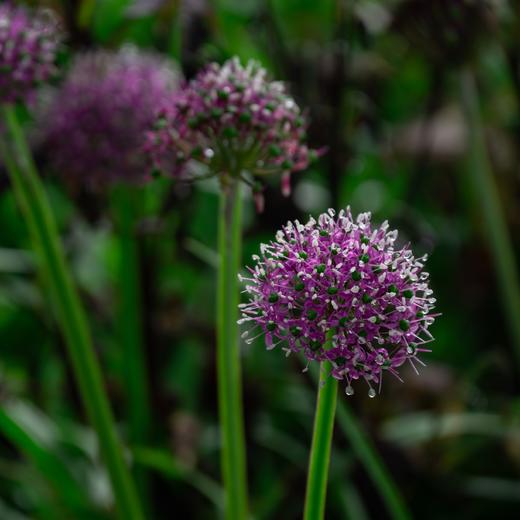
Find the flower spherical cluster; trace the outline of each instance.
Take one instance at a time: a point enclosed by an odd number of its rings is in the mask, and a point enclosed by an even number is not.
[[[244,67],[237,58],[233,58],[221,65],[213,63],[200,73],[182,89],[160,113],[153,130],[149,133],[147,145],[155,167],[176,177],[189,176],[195,170],[189,167],[195,163],[205,163],[211,173],[219,175],[240,176],[246,172],[258,180],[264,176],[274,173],[282,173],[282,190],[287,196],[290,191],[290,173],[306,168],[316,154],[305,145],[306,123],[301,111],[295,102],[287,93],[283,83],[268,80],[266,71],[256,62],[250,61]]]
[[[242,313],[241,323],[252,323],[255,327],[245,333],[244,338],[256,329],[255,338],[264,334],[268,349],[280,344],[288,352],[303,352],[309,360],[330,361],[332,366],[331,376],[347,382],[346,393],[350,396],[353,392],[352,382],[362,378],[369,384],[369,396],[375,396],[374,384],[380,386],[384,370],[398,376],[398,369],[407,359],[414,367],[420,353],[428,351],[424,346],[433,339],[428,330],[435,317],[431,312],[435,302],[428,284],[428,273],[423,271],[425,257],[415,258],[409,248],[396,249],[397,231],[389,231],[387,221],[379,227],[372,225],[370,213],[361,214],[354,220],[348,208],[336,217],[333,209],[304,225],[297,221],[288,223],[276,236],[276,241],[261,246],[261,256],[254,256],[255,266],[249,269],[250,277],[245,278],[250,301],[241,305]]]
[[[43,9],[37,9],[33,10],[7,2],[0,5],[0,103],[9,103],[30,99],[34,89],[39,83],[49,80],[56,73],[55,62],[56,55],[61,43],[62,33],[55,18],[49,10]]]
[[[86,53],[76,58],[61,88],[55,92],[49,105],[41,117],[44,144],[53,167],[58,172],[77,182],[97,185],[120,179],[127,181],[141,181],[147,178],[149,171],[142,147],[145,133],[155,118],[157,105],[169,98],[179,85],[179,74],[171,64],[155,54],[140,51],[133,47],[127,46],[116,52],[100,51]]]

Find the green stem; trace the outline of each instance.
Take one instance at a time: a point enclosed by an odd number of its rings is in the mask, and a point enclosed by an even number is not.
[[[112,482],[116,503],[120,517],[126,520],[139,520],[143,518],[130,474],[124,460],[120,442],[117,436],[111,411],[103,386],[99,364],[95,355],[85,315],[76,290],[66,264],[65,258],[52,212],[13,107],[7,104],[1,110],[9,143],[4,143],[0,138],[0,150],[7,168],[18,200],[25,218],[36,251],[39,256],[42,271],[49,288],[50,295],[57,312],[58,321],[64,335],[72,366],[87,413],[98,435],[101,450]]]
[[[337,421],[340,428],[352,447],[354,452],[370,477],[380,496],[385,504],[390,517],[395,520],[409,520],[412,518],[400,493],[384,463],[378,453],[376,449],[353,413],[348,403],[343,400],[339,400],[337,408]],[[313,378],[318,381],[320,376],[317,367],[311,364],[310,371]]]
[[[145,354],[142,315],[142,296],[141,289],[139,240],[136,234],[136,226],[140,213],[142,198],[142,190],[124,185],[116,187],[114,195],[115,223],[120,244],[118,326],[119,338],[123,356],[123,379],[125,387],[127,413],[129,428],[129,439],[132,444],[146,445],[149,439],[151,421],[147,367]],[[147,484],[144,472],[140,471],[136,476],[142,496],[147,496]]]
[[[218,244],[220,260],[217,293],[217,369],[219,408],[222,444],[221,461],[225,493],[225,519],[230,520],[244,520],[247,516],[247,485],[241,374],[238,328],[237,324],[239,296],[237,278],[241,253],[241,193],[239,181],[232,179],[222,188],[218,221]]]
[[[487,152],[486,143],[480,115],[478,93],[473,75],[468,69],[461,73],[461,97],[467,120],[468,141],[469,149],[469,170],[467,178],[472,187],[477,199],[484,225],[485,233],[493,260],[500,290],[502,294],[503,309],[506,315],[515,351],[516,360],[520,367],[520,285],[518,275],[518,268],[498,190],[494,177]]]
[[[338,384],[337,380],[330,376],[332,366],[329,361],[323,361],[320,366],[320,375],[314,424],[308,471],[304,515],[304,520],[320,520],[324,518],[326,501],[327,484],[336,405]],[[327,342],[324,348],[331,343],[335,332],[332,328],[327,335]]]

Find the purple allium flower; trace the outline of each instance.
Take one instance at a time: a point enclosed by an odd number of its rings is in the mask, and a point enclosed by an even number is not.
[[[30,99],[34,89],[39,83],[49,80],[56,73],[55,58],[61,42],[62,34],[57,21],[50,10],[44,9],[37,9],[33,10],[7,2],[0,5],[0,103],[8,103]]]
[[[258,182],[260,178],[273,173],[282,173],[282,190],[286,196],[290,193],[290,173],[306,168],[316,153],[305,146],[306,123],[301,111],[294,101],[287,93],[283,83],[268,80],[266,71],[257,62],[249,61],[244,67],[236,57],[221,65],[211,64],[184,87],[160,113],[153,130],[148,134],[147,147],[156,168],[177,177],[192,177],[197,169],[193,164],[202,163],[207,165],[210,174],[238,177],[252,185],[260,205],[261,186]],[[253,176],[254,180],[248,179],[245,175]]]
[[[280,344],[286,352],[303,352],[308,360],[331,361],[333,378],[346,381],[346,395],[353,394],[352,382],[363,378],[369,385],[369,397],[377,395],[373,385],[381,386],[383,372],[387,371],[398,377],[398,369],[406,360],[414,367],[420,353],[430,351],[424,346],[434,339],[428,330],[436,315],[431,313],[435,302],[428,284],[428,273],[422,271],[426,257],[415,258],[409,248],[396,249],[397,231],[389,231],[387,221],[379,227],[372,225],[370,212],[361,214],[354,220],[348,207],[335,218],[335,212],[331,209],[316,220],[312,217],[305,226],[297,221],[288,223],[276,236],[276,241],[261,246],[261,256],[253,256],[256,266],[248,269],[251,274],[246,280],[250,302],[241,305],[242,317],[239,323],[252,322],[254,328],[244,333],[245,338],[253,332],[255,337],[247,339],[248,344],[264,333],[268,350]],[[332,343],[325,345],[328,331],[333,331]]]
[[[145,132],[154,121],[158,106],[173,94],[178,85],[179,74],[172,64],[155,54],[139,51],[133,47],[125,47],[117,52],[101,51],[86,53],[76,58],[62,86],[55,94],[49,106],[41,118],[44,145],[49,151],[50,160],[55,170],[75,181],[96,185],[120,179],[127,181],[144,181],[148,175],[147,160],[141,148]]]

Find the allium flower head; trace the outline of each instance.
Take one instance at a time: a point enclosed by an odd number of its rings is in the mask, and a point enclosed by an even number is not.
[[[252,184],[258,194],[258,179],[273,173],[282,173],[282,190],[287,196],[290,191],[290,173],[306,168],[316,153],[305,145],[306,123],[301,111],[295,102],[287,93],[283,83],[268,80],[266,71],[256,61],[249,61],[244,67],[236,57],[220,65],[213,63],[191,80],[160,113],[153,130],[149,133],[147,146],[156,168],[177,177],[191,176],[196,168],[189,168],[198,162],[206,164],[211,174],[239,177]],[[246,172],[255,179],[252,183],[243,176]]]
[[[33,10],[7,2],[0,5],[0,103],[9,103],[30,98],[35,86],[42,82],[49,80],[55,73],[55,58],[61,42],[62,34],[56,19],[48,9],[37,9]]]
[[[346,381],[346,394],[351,395],[354,391],[352,385],[355,380],[363,379],[369,384],[369,397],[377,394],[373,386],[380,387],[384,370],[398,377],[398,368],[407,360],[415,368],[419,353],[429,351],[425,345],[434,339],[428,331],[436,316],[431,313],[435,302],[428,284],[428,273],[423,271],[425,257],[415,258],[409,248],[396,248],[397,231],[389,231],[387,221],[379,227],[372,225],[370,213],[360,214],[355,220],[348,208],[336,217],[333,209],[304,225],[297,221],[288,223],[276,236],[276,241],[261,246],[261,256],[254,256],[255,266],[249,269],[250,277],[245,278],[250,301],[241,305],[242,315],[240,322],[254,324],[253,329],[243,333],[249,343],[263,334],[269,349],[279,345],[287,352],[303,352],[309,360],[329,360],[332,364],[332,377]],[[326,344],[328,331],[333,331],[332,341]]]
[[[127,181],[141,181],[146,179],[149,171],[142,147],[145,132],[154,120],[158,104],[170,97],[178,85],[179,77],[177,70],[168,62],[155,54],[140,51],[133,47],[128,46],[116,52],[100,51],[86,53],[76,58],[61,88],[55,93],[51,102],[41,119],[44,143],[49,152],[50,159],[56,171],[78,182],[97,185],[120,179]]]

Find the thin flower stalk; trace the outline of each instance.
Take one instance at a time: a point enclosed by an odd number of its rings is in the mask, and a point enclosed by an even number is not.
[[[124,459],[122,447],[117,435],[111,410],[103,385],[101,371],[95,353],[86,317],[74,284],[68,269],[51,208],[38,175],[13,107],[5,104],[2,108],[2,115],[6,133],[0,141],[0,154],[4,161],[11,179],[14,191],[24,215],[45,280],[49,287],[51,300],[56,309],[58,322],[64,335],[76,381],[89,418],[97,433],[101,452],[111,480],[117,509],[121,519],[141,520],[143,516],[127,463]]]
[[[318,385],[317,399],[307,481],[304,511],[304,520],[319,520],[324,518],[326,501],[327,487],[333,432],[338,390],[338,381],[329,377],[329,373],[332,368],[330,361],[322,361],[320,368],[320,377]],[[331,329],[327,335],[327,339],[324,349],[331,346],[336,329]]]
[[[142,51],[131,45],[127,45],[116,51],[101,50],[77,54],[60,88],[47,90],[47,101],[40,110],[38,116],[42,145],[52,169],[68,186],[96,192],[112,191],[112,212],[115,229],[119,240],[118,301],[116,317],[116,332],[122,353],[122,375],[125,393],[130,442],[140,445],[146,444],[150,438],[151,412],[149,384],[143,331],[141,287],[141,243],[138,231],[143,199],[141,192],[145,183],[152,180],[142,148],[145,132],[155,119],[157,107],[172,95],[179,83],[179,74],[174,64],[155,53]],[[148,496],[147,474],[140,470],[136,475],[141,495]]]
[[[56,311],[58,323],[64,336],[76,382],[89,418],[97,434],[101,453],[111,480],[117,511],[121,519],[140,520],[144,517],[116,430],[108,399],[103,384],[100,368],[95,353],[86,317],[66,262],[53,214],[17,116],[14,104],[18,102],[32,103],[35,96],[35,89],[41,82],[49,80],[55,71],[54,64],[62,36],[54,17],[46,10],[30,10],[8,2],[0,6],[0,66],[2,73],[0,77],[0,157],[5,165],[11,180],[14,192],[26,221],[43,276],[49,291],[49,299]]]

